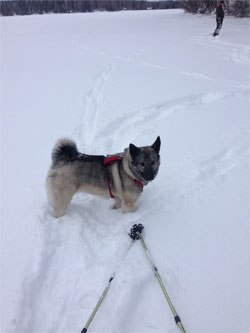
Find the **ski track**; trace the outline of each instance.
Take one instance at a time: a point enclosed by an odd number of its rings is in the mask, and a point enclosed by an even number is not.
[[[95,56],[98,56],[106,58],[107,60],[117,64],[121,64],[121,65],[125,63],[133,64],[137,66],[141,66],[147,68],[152,68],[156,70],[165,71],[167,71],[167,68],[161,65],[156,63],[152,63],[144,60],[138,59],[138,51],[133,52],[127,55],[122,57],[117,55],[110,54],[104,50],[98,49],[84,45],[80,44],[82,43],[76,40],[74,40],[69,44],[74,47],[78,49],[82,54],[88,53]],[[137,59],[133,59],[136,55]]]
[[[96,78],[93,87],[84,99],[83,108],[84,112],[78,126],[73,132],[73,136],[83,144],[83,146],[92,147],[102,144],[107,147],[111,137],[106,134],[110,131],[112,132],[112,138],[116,137],[117,140],[121,139],[125,133],[131,132],[131,138],[135,140],[134,135],[135,129],[138,136],[145,131],[149,131],[154,127],[154,123],[167,117],[174,113],[188,111],[198,105],[212,103],[240,94],[243,96],[249,93],[249,89],[247,86],[231,81],[223,81],[224,85],[226,84],[233,88],[226,91],[216,92],[212,91],[208,93],[191,96],[186,96],[180,99],[155,104],[141,110],[136,111],[129,115],[119,117],[110,122],[98,127],[99,131],[96,124],[98,117],[99,107],[106,86],[111,79],[111,75],[115,68],[114,64],[109,64]],[[193,76],[200,79],[216,80],[200,73],[182,72],[183,75]],[[88,131],[85,130],[85,124],[91,124]]]
[[[155,122],[163,119],[174,113],[182,111],[189,111],[191,108],[200,104],[212,103],[221,100],[240,94],[244,95],[249,94],[249,85],[238,82],[227,80],[219,80],[202,73],[190,72],[181,72],[180,74],[193,77],[199,80],[206,80],[216,82],[228,89],[218,92],[211,92],[194,96],[186,96],[176,100],[159,103],[140,110],[135,110],[129,115],[119,117],[108,123],[101,125],[97,128],[97,123],[99,108],[106,86],[112,78],[112,74],[117,66],[125,62],[129,62],[139,66],[144,66],[159,70],[167,70],[162,66],[157,64],[141,61],[133,60],[133,55],[128,55],[124,57],[113,56],[102,50],[93,49],[74,40],[71,44],[76,47],[82,52],[90,52],[95,55],[106,56],[109,62],[111,61],[102,72],[96,77],[93,87],[90,91],[84,98],[83,108],[84,112],[78,126],[73,132],[73,136],[82,143],[83,147],[93,147],[105,143],[102,147],[108,147],[111,139],[107,134],[110,130],[112,133],[112,137],[118,140],[122,138],[125,133],[131,133],[131,139],[135,139],[134,134],[136,127],[137,136],[146,131],[151,131]],[[208,41],[213,46],[221,48],[225,51],[225,45],[227,50],[227,58],[245,65],[248,64],[250,57],[250,47],[244,45],[225,42],[218,44],[214,39],[210,38],[195,37],[192,39],[207,47]],[[86,123],[91,124],[90,132],[84,131]]]
[[[220,86],[227,87],[230,89],[236,89],[243,92],[248,92],[248,94],[250,89],[248,85],[249,84],[243,84],[242,82],[238,82],[229,80],[223,80],[219,79],[206,75],[202,73],[196,72],[190,72],[186,71],[181,73],[181,74],[187,76],[192,77],[198,80],[208,80],[206,81],[216,82],[220,84]]]
[[[196,36],[192,38],[195,41],[200,45],[205,47],[210,46],[214,48],[216,48],[223,52],[224,54],[225,59],[229,60],[235,63],[248,66],[250,57],[250,46],[223,41],[219,38],[209,37],[204,37]]]
[[[83,102],[82,109],[84,110],[78,126],[74,130],[72,134],[76,139],[83,143],[87,146],[93,146],[93,141],[97,131],[97,122],[100,105],[103,98],[103,93],[107,84],[111,78],[112,73],[114,69],[114,64],[108,64],[100,74],[95,78],[94,83],[92,88],[85,96]],[[88,131],[86,131],[86,124],[88,124]]]
[[[15,330],[19,330],[35,332],[42,329],[52,332],[65,330],[65,321],[70,322],[71,308],[78,304],[79,312],[79,318],[87,318],[85,311],[89,312],[94,305],[109,276],[115,268],[114,257],[119,261],[120,254],[126,250],[129,244],[127,233],[131,226],[143,217],[144,213],[137,212],[133,215],[128,223],[125,215],[119,217],[121,223],[117,224],[117,212],[112,210],[107,212],[107,221],[103,220],[102,210],[109,209],[106,201],[100,199],[100,213],[91,208],[91,200],[84,200],[80,194],[71,206],[67,215],[56,221],[51,215],[51,211],[46,209],[41,217],[41,222],[46,221],[44,228],[44,244],[41,254],[41,260],[37,274],[28,278],[25,283],[23,300],[20,307],[22,310],[16,323]],[[100,284],[96,286],[98,291],[86,288],[90,283],[92,276],[100,276]],[[50,318],[47,309],[54,300],[61,306],[53,310],[54,316]],[[121,242],[119,249],[112,247],[112,239],[119,236]],[[44,327],[42,321],[43,316],[46,317],[46,322],[51,325]],[[67,280],[63,280],[65,270],[69,272]],[[85,323],[78,320],[78,325]],[[108,252],[101,253],[106,248]],[[74,257],[76,262],[71,262]],[[102,254],[97,257],[97,253]],[[72,331],[76,330],[72,326]]]
[[[226,148],[208,158],[199,158],[193,159],[187,158],[181,161],[175,166],[176,170],[172,171],[169,175],[169,177],[166,183],[169,193],[168,197],[170,198],[165,208],[170,211],[182,209],[185,204],[200,204],[202,200],[212,194],[221,183],[225,182],[227,178],[240,163],[249,159],[249,148],[246,146],[232,146],[227,148]],[[203,199],[200,199],[199,194],[203,192]]]
[[[156,122],[164,119],[175,113],[180,112],[186,112],[191,111],[193,107],[198,106],[202,104],[208,104],[216,102],[238,94],[246,95],[248,93],[248,89],[241,89],[237,91],[208,92],[210,93],[201,94],[193,96],[186,96],[181,99],[170,101],[163,103],[158,103],[147,108],[137,111],[133,113],[129,116],[122,116],[107,124],[98,132],[95,138],[95,143],[97,144],[104,141],[108,141],[110,139],[105,137],[108,130],[112,132],[112,136],[117,138],[117,140],[121,139],[125,134],[131,133],[131,138],[133,138],[135,131],[139,137],[144,131],[148,131],[154,128]]]

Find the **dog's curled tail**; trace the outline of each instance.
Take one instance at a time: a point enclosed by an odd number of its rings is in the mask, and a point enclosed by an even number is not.
[[[75,142],[73,140],[66,138],[61,138],[56,143],[52,152],[52,161],[53,165],[55,165],[60,162],[67,162],[65,163],[71,162],[77,157],[79,153]]]

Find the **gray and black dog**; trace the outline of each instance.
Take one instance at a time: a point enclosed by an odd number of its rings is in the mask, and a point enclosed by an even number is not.
[[[63,216],[73,196],[77,192],[82,192],[114,198],[115,202],[114,208],[123,208],[124,211],[131,212],[135,211],[135,204],[142,191],[144,185],[146,185],[156,177],[160,164],[160,156],[159,154],[161,142],[159,135],[156,140],[151,146],[137,147],[131,143],[122,153],[106,157],[101,155],[88,155],[80,153],[77,148],[76,143],[70,139],[60,139],[56,144],[52,152],[52,165],[48,173],[46,185],[50,201],[54,209],[54,216],[57,218]]]

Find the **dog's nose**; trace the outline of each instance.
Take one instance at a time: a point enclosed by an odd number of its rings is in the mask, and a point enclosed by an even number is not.
[[[147,181],[152,181],[154,178],[154,176],[152,172],[144,172],[143,174],[143,178]]]

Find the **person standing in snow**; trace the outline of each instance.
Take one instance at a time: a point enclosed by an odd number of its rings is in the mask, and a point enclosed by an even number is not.
[[[224,8],[223,10],[224,5],[224,1],[220,1],[220,3],[218,7],[216,9],[216,19],[217,25],[213,35],[214,37],[218,35],[219,35],[220,29],[221,29],[224,17]]]

